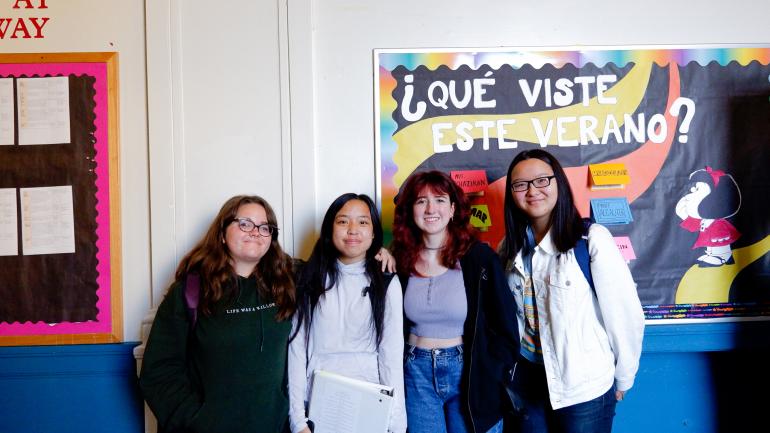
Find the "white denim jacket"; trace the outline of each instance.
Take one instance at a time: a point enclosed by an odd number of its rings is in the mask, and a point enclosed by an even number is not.
[[[614,381],[619,391],[631,389],[639,365],[644,329],[644,315],[630,270],[621,255],[610,232],[600,224],[592,224],[587,237],[596,296],[582,273],[573,250],[561,254],[554,246],[549,232],[535,248],[532,263],[532,270],[540,336],[551,405],[557,409],[588,401],[598,397],[609,390]],[[523,310],[522,289],[526,275],[520,250],[508,274],[508,281],[516,301],[519,332],[523,336],[525,319]]]

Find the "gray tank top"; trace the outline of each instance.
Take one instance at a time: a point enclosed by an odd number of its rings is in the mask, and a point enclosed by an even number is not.
[[[412,322],[409,332],[419,337],[438,338],[453,338],[463,335],[463,327],[467,314],[467,302],[462,270],[458,269],[450,269],[438,276],[428,277],[410,276],[405,293],[403,302],[406,317]]]

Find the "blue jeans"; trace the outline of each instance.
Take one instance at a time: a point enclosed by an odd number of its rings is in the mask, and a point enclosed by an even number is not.
[[[423,349],[407,344],[405,359],[404,376],[407,419],[409,433],[467,433],[469,430],[466,423],[467,411],[462,405],[460,390],[463,362],[463,345],[442,349]]]
[[[466,433],[470,431],[468,424],[468,413],[460,395],[460,387],[463,365],[463,345],[439,349],[423,349],[407,344],[405,354],[404,380],[405,384],[405,401],[409,433]],[[491,429],[488,433],[502,433],[502,420]]]
[[[520,357],[516,373],[515,386],[516,392],[518,413],[515,420],[518,425],[518,432],[523,433],[611,433],[615,412],[616,402],[614,385],[604,394],[592,400],[555,410],[552,409],[549,398],[544,367],[525,361]]]

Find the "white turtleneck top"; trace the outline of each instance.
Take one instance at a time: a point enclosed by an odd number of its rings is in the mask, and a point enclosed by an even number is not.
[[[393,278],[387,290],[382,339],[378,349],[376,343],[376,336],[373,325],[371,304],[368,295],[362,296],[362,290],[370,284],[363,261],[347,265],[338,261],[339,281],[320,298],[315,310],[306,353],[306,335],[302,328],[288,348],[289,415],[292,433],[297,433],[306,427],[305,404],[310,393],[312,374],[315,370],[320,369],[353,378],[394,387],[395,404],[391,416],[389,431],[396,433],[404,433],[407,427],[404,400],[403,371],[403,356],[404,344],[403,335],[402,292],[398,278]]]

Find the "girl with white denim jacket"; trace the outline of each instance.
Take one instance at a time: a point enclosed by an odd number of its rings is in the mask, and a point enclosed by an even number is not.
[[[515,421],[521,432],[573,432],[576,427],[582,432],[610,432],[616,404],[632,386],[639,365],[644,327],[644,316],[632,276],[609,231],[598,224],[591,225],[586,236],[595,293],[582,272],[575,254],[575,245],[585,233],[584,225],[574,205],[569,184],[561,165],[551,154],[539,148],[518,153],[509,167],[505,197],[506,236],[499,250],[508,271],[509,284],[518,307],[517,316],[522,346],[511,387],[515,408],[519,411]]]

